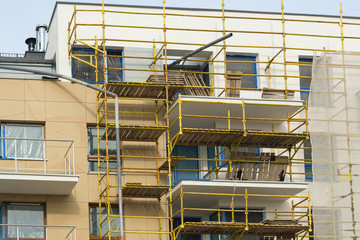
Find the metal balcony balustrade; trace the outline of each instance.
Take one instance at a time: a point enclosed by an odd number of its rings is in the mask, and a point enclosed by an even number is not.
[[[17,138],[1,137],[1,153],[2,163],[0,163],[0,172],[30,173],[54,174],[69,175],[75,175],[75,146],[73,140],[38,139],[34,138]],[[7,161],[14,161],[14,167],[8,166],[5,169],[1,164]],[[56,166],[53,166],[52,162],[56,162]],[[42,162],[42,166],[39,165],[38,162]],[[26,163],[22,168],[22,163]]]
[[[75,240],[77,239],[76,226],[56,225],[42,225],[20,224],[0,224],[1,233],[0,238],[1,240],[14,239],[18,240],[27,239],[52,239]]]

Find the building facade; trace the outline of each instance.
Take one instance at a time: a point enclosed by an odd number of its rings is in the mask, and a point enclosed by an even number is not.
[[[348,131],[343,137],[355,142],[342,147],[335,135],[331,135],[331,147],[322,148],[318,137],[311,139],[308,99],[326,89],[337,96],[324,103],[328,109],[347,95],[346,88],[336,89],[345,82],[346,76],[330,84],[312,85],[314,70],[318,79],[334,79],[318,69],[334,67],[323,56],[340,51],[359,51],[358,36],[353,36],[360,22],[357,18],[341,17],[289,14],[248,12],[222,9],[218,10],[165,8],[133,6],[64,3],[59,2],[55,5],[48,29],[48,44],[41,60],[30,57],[0,57],[0,65],[39,70],[66,75],[104,89],[102,93],[60,78],[52,78],[45,73],[33,75],[19,70],[0,70],[0,84],[4,90],[0,102],[4,110],[0,116],[2,140],[1,148],[2,158],[0,166],[1,228],[2,239],[122,239],[122,225],[126,239],[308,239],[312,238],[345,239],[358,239],[356,165],[357,138]],[[333,192],[328,204],[320,204],[322,187],[332,190],[341,176],[346,211],[340,211]],[[331,181],[323,180],[313,170],[314,158],[320,165],[323,158],[332,159],[340,148],[345,151],[348,161],[325,163],[316,169],[332,169]],[[358,118],[336,119],[336,112],[316,121],[329,123],[334,120],[358,125]],[[230,33],[229,38],[216,43],[188,58],[192,51]],[[121,160],[121,180],[119,184],[117,157]],[[120,144],[116,142],[116,128],[120,128]],[[324,223],[332,227],[328,235]],[[119,106],[109,92],[116,94]],[[115,120],[118,106],[119,125]],[[312,101],[313,112],[318,101]],[[323,60],[313,68],[313,62]]]

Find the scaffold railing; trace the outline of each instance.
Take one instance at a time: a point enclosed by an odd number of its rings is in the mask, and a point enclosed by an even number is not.
[[[179,225],[173,229],[174,240],[181,234],[200,234],[223,235],[230,235],[233,237],[250,235],[255,236],[272,236],[303,237],[307,234],[312,231],[311,202],[310,195],[305,196],[297,195],[296,196],[288,195],[262,194],[248,193],[248,188],[242,193],[189,192],[184,191],[181,185],[178,195],[174,196],[173,200],[174,209],[173,218],[179,218]],[[275,199],[281,199],[281,203],[285,198],[290,204],[282,209],[264,209],[256,208],[250,203],[257,199],[264,199],[268,201],[278,201]],[[222,204],[226,203],[229,205],[215,206],[217,205],[205,207],[198,203],[205,195],[208,199],[208,202],[215,198],[221,198]],[[257,222],[252,222],[248,216],[255,213],[262,215],[264,220]],[[188,218],[195,215],[207,216],[202,219],[210,218],[207,220],[203,220],[199,222],[188,220]],[[216,200],[214,204],[219,203]],[[209,217],[215,215],[215,218]]]

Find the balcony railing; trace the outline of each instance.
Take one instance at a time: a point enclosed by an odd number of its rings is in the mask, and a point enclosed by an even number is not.
[[[0,172],[31,173],[71,175],[75,175],[75,148],[73,140],[36,139],[32,138],[0,138],[1,144],[1,151]]]
[[[52,239],[52,238],[68,240],[76,240],[76,226],[54,225],[40,225],[18,224],[0,224],[1,234],[0,240],[14,239],[18,240],[23,239]]]

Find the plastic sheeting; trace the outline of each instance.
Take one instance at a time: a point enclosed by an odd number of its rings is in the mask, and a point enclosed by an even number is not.
[[[358,239],[360,234],[360,160],[360,106],[359,102],[360,80],[360,54],[355,54],[343,52],[329,53],[324,52],[320,57],[314,57],[312,73],[311,89],[309,101],[309,115],[310,121],[309,128],[311,135],[313,170],[313,183],[311,187],[315,239],[323,240],[332,239]]]
[[[11,158],[36,159],[43,159],[44,145],[44,141],[30,140],[5,140],[6,152],[6,157]],[[43,139],[43,126],[27,125],[11,125],[9,124],[5,126],[5,137],[10,138],[33,139]]]
[[[42,205],[36,205],[14,204],[9,204],[7,208],[8,220],[8,224],[21,224],[36,225],[40,225],[40,226],[44,225],[44,210]],[[8,226],[8,238],[16,238],[14,239],[21,238],[21,239],[28,238],[44,238],[44,227],[24,227]]]

